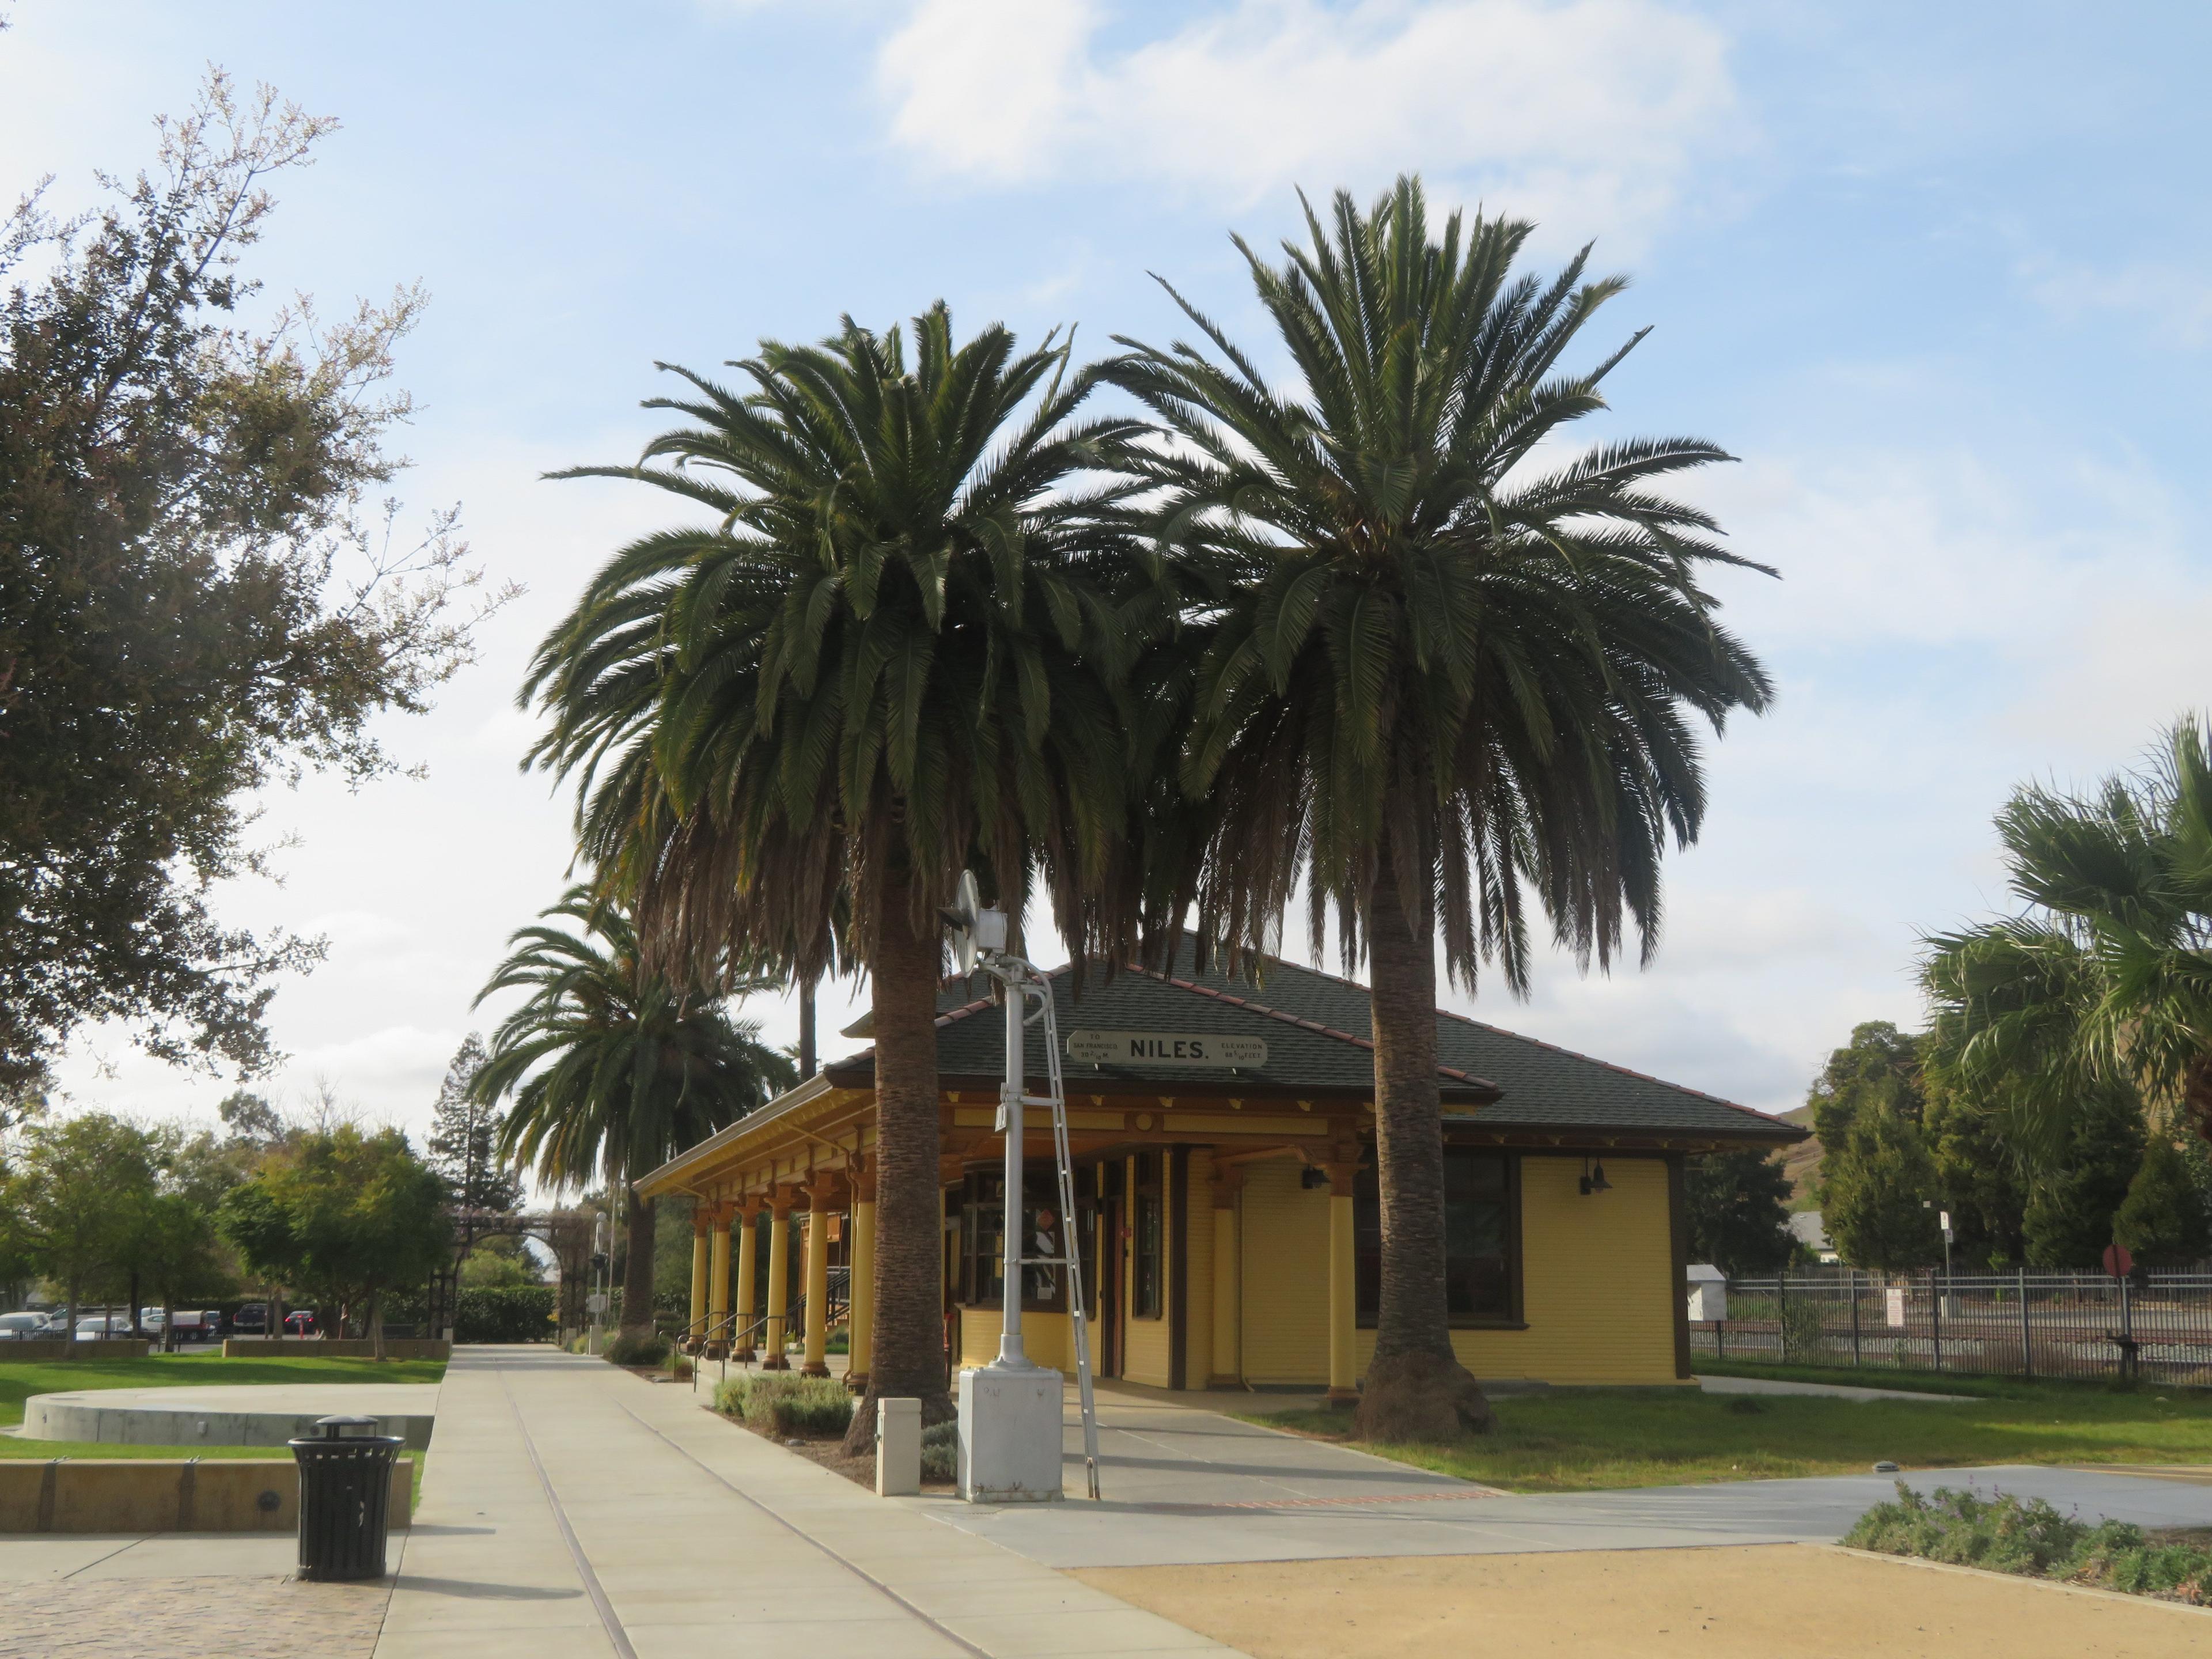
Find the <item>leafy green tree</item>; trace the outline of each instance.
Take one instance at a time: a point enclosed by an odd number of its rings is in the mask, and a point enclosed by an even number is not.
[[[1941,1259],[1935,1170],[1917,1124],[1895,1103],[1878,1099],[1855,1113],[1840,1143],[1829,1143],[1822,1173],[1822,1225],[1844,1261],[1877,1272],[1895,1273],[1931,1265]]]
[[[311,1291],[341,1328],[357,1322],[375,1346],[375,1358],[385,1358],[382,1301],[387,1291],[417,1283],[441,1263],[450,1242],[444,1184],[393,1128],[367,1134],[350,1124],[304,1133],[266,1159],[254,1177],[225,1196],[217,1221],[252,1273]]]
[[[1258,945],[1305,882],[1316,950],[1333,915],[1349,967],[1370,964],[1383,1249],[1379,1318],[1357,1424],[1369,1438],[1432,1440],[1488,1423],[1489,1407],[1452,1349],[1444,1285],[1443,1166],[1434,1018],[1437,947],[1452,980],[1472,989],[1486,961],[1522,994],[1534,960],[1530,906],[1580,963],[1609,969],[1632,929],[1647,961],[1658,944],[1662,855],[1697,836],[1705,805],[1698,728],[1768,702],[1768,678],[1698,584],[1710,566],[1747,563],[1720,548],[1709,515],[1662,493],[1667,480],[1729,457],[1698,439],[1625,440],[1554,459],[1571,422],[1606,407],[1600,387],[1636,339],[1582,369],[1560,364],[1622,278],[1585,279],[1587,249],[1548,282],[1513,270],[1533,228],[1520,220],[1452,215],[1434,240],[1420,183],[1406,177],[1365,216],[1345,193],[1277,268],[1237,243],[1293,376],[1279,390],[1218,326],[1170,289],[1204,343],[1131,349],[1111,374],[1157,414],[1172,434],[1136,465],[1158,494],[1152,530],[1209,588],[1190,620],[1196,665],[1182,782],[1205,803],[1200,932]]]
[[[544,1274],[523,1239],[511,1234],[496,1236],[480,1241],[461,1266],[459,1282],[464,1289],[503,1289],[543,1285]]]
[[[477,580],[446,514],[412,547],[365,504],[397,471],[382,442],[409,403],[388,390],[394,346],[421,313],[418,290],[330,323],[301,299],[258,331],[242,315],[255,287],[242,263],[272,211],[270,178],[301,166],[331,124],[262,93],[243,102],[217,71],[188,117],[161,125],[159,161],[88,217],[57,223],[33,198],[0,222],[0,1097],[36,1091],[49,1058],[76,1028],[103,1018],[135,1021],[152,1052],[177,1061],[261,1066],[270,1058],[261,1018],[276,975],[317,959],[319,942],[228,926],[209,907],[210,887],[259,867],[243,835],[258,789],[326,769],[358,783],[392,768],[373,732],[380,713],[425,709],[435,687],[470,659],[474,617],[459,615],[462,593]]]
[[[548,920],[513,934],[512,950],[478,997],[525,990],[526,1000],[495,1029],[486,1059],[469,1085],[480,1103],[509,1100],[497,1148],[501,1161],[532,1164],[543,1181],[571,1188],[601,1179],[624,1197],[628,1241],[622,1328],[634,1333],[651,1329],[653,1207],[631,1184],[671,1156],[756,1109],[796,1081],[791,1061],[758,1040],[757,1025],[732,1021],[713,993],[673,982],[647,967],[629,916],[578,886],[543,915]]]
[[[1173,593],[1112,528],[1110,512],[1127,486],[1086,479],[1141,429],[1136,421],[1077,421],[1097,379],[1054,340],[1025,353],[996,325],[960,344],[941,303],[914,319],[910,337],[853,324],[815,347],[763,343],[736,392],[680,369],[696,395],[656,402],[689,422],[653,440],[638,467],[583,469],[573,475],[639,478],[712,515],[707,524],[649,535],[617,556],[541,649],[527,689],[554,716],[538,758],[581,781],[583,849],[604,871],[634,874],[641,927],[655,957],[731,970],[763,958],[808,983],[845,947],[872,987],[878,1165],[872,1366],[849,1443],[872,1443],[877,1395],[919,1397],[927,1423],[952,1414],[943,1369],[935,1000],[943,957],[939,912],[969,867],[1019,925],[1033,878],[1042,878],[1073,953],[1118,941],[1134,902],[1115,882],[1129,864],[1133,711],[1116,690],[1142,642],[1171,623]],[[634,1245],[627,1307],[644,1296]]]
[[[2114,1242],[2116,1218],[2143,1158],[2146,1129],[2142,1108],[2129,1091],[2107,1086],[2077,1103],[2065,1115],[2066,1139],[2057,1152],[2037,1158],[2030,1183],[2023,1229],[2027,1257],[2033,1265],[2052,1269],[2098,1270],[2105,1248]]]
[[[225,1296],[231,1288],[228,1253],[216,1224],[216,1212],[194,1192],[179,1188],[163,1178],[154,1190],[143,1195],[129,1217],[125,1252],[132,1271],[134,1319],[137,1307],[136,1285],[143,1282],[160,1299],[164,1311],[161,1346],[165,1352],[175,1349],[176,1310],[188,1300],[194,1304]]]
[[[233,1092],[218,1103],[217,1111],[231,1140],[241,1146],[269,1146],[283,1139],[287,1130],[283,1117],[264,1096],[240,1089]]]
[[[1714,1264],[1733,1277],[1777,1273],[1794,1255],[1794,1240],[1787,1230],[1791,1182],[1772,1156],[1756,1149],[1739,1149],[1690,1160],[1686,1174],[1685,1194],[1692,1261]]]
[[[2137,1262],[2147,1267],[2173,1269],[2194,1265],[2212,1255],[2212,1215],[2193,1179],[2187,1159],[2168,1134],[2153,1133],[2147,1139],[2143,1157],[2115,1218],[2114,1240],[2129,1249]]]
[[[69,1118],[34,1120],[22,1133],[21,1167],[15,1188],[21,1223],[28,1237],[30,1259],[40,1273],[62,1288],[72,1332],[87,1288],[121,1289],[133,1215],[155,1190],[156,1150],[148,1132],[117,1116],[95,1111]]]
[[[2027,1193],[2019,1151],[2004,1138],[2000,1118],[1936,1081],[1927,1084],[1923,1126],[1942,1205],[1951,1212],[1954,1226],[1954,1261],[1960,1265],[1996,1268],[2026,1261],[2023,1231]]]
[[[1814,1132],[1826,1147],[1842,1144],[1859,1115],[1869,1108],[1882,1107],[1918,1125],[1926,1107],[1919,1039],[1885,1020],[1856,1025],[1847,1045],[1834,1051],[1808,1091],[1808,1104],[1813,1110]]]
[[[2008,1115],[2014,1139],[2051,1156],[2067,1145],[2074,1119],[2104,1115],[2117,1090],[2134,1096],[2157,1121],[2183,1122],[2212,1136],[2212,767],[2202,721],[2192,715],[2170,727],[2150,763],[2077,795],[2035,783],[2018,788],[1996,821],[2011,888],[2027,908],[2021,915],[1929,938],[1921,975],[1936,1011],[1933,1057],[1964,1092]]]

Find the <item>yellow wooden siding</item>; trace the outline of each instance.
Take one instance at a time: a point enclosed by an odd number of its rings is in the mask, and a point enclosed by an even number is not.
[[[1675,1382],[1673,1262],[1666,1167],[1659,1158],[1608,1158],[1605,1163],[1612,1190],[1584,1197],[1580,1192],[1581,1158],[1528,1156],[1522,1160],[1522,1264],[1525,1330],[1459,1330],[1452,1337],[1462,1362],[1480,1379],[1540,1379],[1557,1383],[1662,1384]],[[1375,1333],[1359,1331],[1357,1358],[1363,1371],[1371,1353]]]
[[[1212,1152],[1207,1147],[1195,1147],[1189,1152],[1186,1199],[1188,1259],[1178,1275],[1186,1292],[1184,1386],[1190,1389],[1203,1389],[1212,1371],[1213,1211],[1212,1195]]]
[[[1160,1387],[1169,1386],[1170,1371],[1170,1325],[1173,1306],[1174,1278],[1171,1261],[1165,1260],[1168,1240],[1163,1240],[1162,1317],[1145,1320],[1130,1314],[1127,1318],[1121,1376],[1128,1381]],[[1133,1157],[1126,1167],[1124,1192],[1127,1193],[1131,1238],[1125,1242],[1123,1284],[1130,1288],[1124,1304],[1133,1304],[1136,1161]]]
[[[1066,1314],[1030,1310],[1023,1315],[1024,1350],[1034,1364],[1060,1369],[1073,1374],[1074,1364],[1069,1317]],[[997,1358],[1003,1321],[1000,1310],[964,1306],[960,1311],[960,1368],[986,1365]]]
[[[1328,1381],[1328,1190],[1302,1188],[1299,1162],[1282,1158],[1249,1164],[1242,1199],[1243,1310],[1242,1327],[1244,1380],[1255,1384],[1319,1382]]]

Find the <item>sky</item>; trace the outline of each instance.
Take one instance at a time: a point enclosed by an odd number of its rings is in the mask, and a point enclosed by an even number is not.
[[[419,279],[433,300],[398,366],[421,410],[401,439],[410,515],[459,502],[478,562],[526,587],[431,713],[380,728],[421,779],[272,792],[258,825],[283,879],[226,886],[223,916],[328,936],[329,959],[270,1006],[284,1066],[259,1086],[291,1104],[324,1086],[368,1116],[420,1128],[454,1048],[504,1010],[471,1006],[512,932],[557,897],[569,873],[569,799],[517,763],[536,726],[513,700],[526,656],[601,560],[669,516],[656,491],[538,477],[563,465],[634,459],[670,361],[709,370],[768,338],[818,337],[845,313],[886,326],[944,297],[963,330],[1001,319],[1026,339],[1072,323],[1083,354],[1181,331],[1153,274],[1170,280],[1273,366],[1231,231],[1267,250],[1299,227],[1298,190],[1370,196],[1415,169],[1440,203],[1533,218],[1539,269],[1593,241],[1595,266],[1634,277],[1586,335],[1594,352],[1650,326],[1577,442],[1637,433],[1705,435],[1740,458],[1693,484],[1739,550],[1780,573],[1718,579],[1726,618],[1770,665],[1779,696],[1711,747],[1704,836],[1670,865],[1662,949],[1651,966],[1587,977],[1555,958],[1522,1004],[1488,982],[1452,1004],[1488,1020],[1771,1111],[1788,1109],[1856,1022],[1922,1017],[1911,970],[1920,934],[2008,904],[1990,818],[2019,781],[2084,781],[2132,759],[2177,713],[2212,703],[2204,373],[2212,364],[2212,234],[2201,161],[2212,149],[2212,10],[2197,3],[1667,3],[1662,0],[1228,0],[1157,6],[1061,0],[698,0],[319,7],[15,0],[0,41],[0,196],[53,174],[53,206],[92,203],[96,168],[127,173],[151,159],[153,116],[187,107],[209,64],[342,121],[312,169],[290,177],[254,266],[275,293],[311,291],[328,307]],[[64,1107],[205,1118],[234,1080],[167,1069],[102,1028],[63,1061]],[[780,1042],[796,1036],[787,998],[744,1007]],[[824,1028],[844,1024],[865,989],[825,988]]]

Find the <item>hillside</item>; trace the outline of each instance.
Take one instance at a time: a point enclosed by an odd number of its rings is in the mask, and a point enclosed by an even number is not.
[[[1776,1155],[1792,1182],[1790,1206],[1794,1211],[1819,1208],[1819,1200],[1814,1189],[1823,1154],[1821,1144],[1816,1135]],[[1808,1104],[1776,1115],[1782,1121],[1810,1130],[1813,1125],[1813,1109]]]

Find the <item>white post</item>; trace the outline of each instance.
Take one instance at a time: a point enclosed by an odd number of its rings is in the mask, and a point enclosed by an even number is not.
[[[1018,981],[1010,975],[1001,979],[1006,1013],[1006,1073],[1001,1092],[1001,1109],[1006,1131],[1004,1164],[1002,1331],[1000,1348],[994,1366],[1029,1370],[1022,1330],[1022,1243],[1027,1224],[1023,1182],[1024,1003]]]
[[[876,1491],[879,1497],[916,1494],[920,1492],[921,1454],[921,1401],[916,1398],[878,1398],[878,1402]]]

